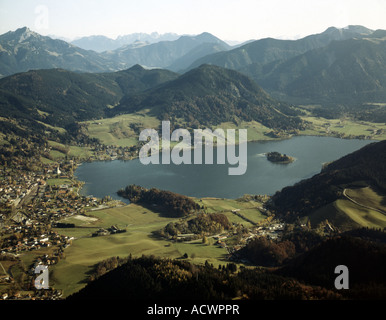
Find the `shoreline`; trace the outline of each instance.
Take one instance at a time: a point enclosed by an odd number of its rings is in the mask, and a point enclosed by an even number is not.
[[[378,140],[370,139],[346,138],[346,139],[334,136],[324,135],[291,135],[291,137],[277,139],[257,140],[253,140],[247,141],[247,143],[278,142],[293,139],[291,138],[303,137],[326,138],[332,138],[342,140],[351,140],[364,141],[375,142]],[[139,155],[130,159],[122,159],[118,158],[114,159],[102,159],[104,160],[93,159],[90,161],[83,161],[78,163],[76,167],[78,168],[86,162],[90,163],[95,162],[110,162],[118,160],[122,162],[127,162],[127,161],[139,159]],[[79,190],[80,194],[83,189],[84,185],[84,181],[80,181],[76,175],[75,176],[76,168],[73,173],[73,178],[77,181],[82,182],[82,185]],[[275,164],[290,164],[298,160],[296,157],[290,157],[294,160],[290,162],[271,162]],[[92,195],[81,195],[86,196],[94,196]],[[266,153],[264,153],[263,156],[266,157]],[[221,196],[217,198],[225,198]],[[162,152],[157,152],[158,155]],[[321,170],[324,169],[322,165]],[[202,197],[209,197],[206,195]],[[236,199],[240,197],[235,197]],[[232,197],[228,199],[233,199]]]
[[[357,137],[340,137],[333,135],[326,135],[306,134],[299,134],[295,135],[292,135],[287,137],[277,138],[273,138],[253,140],[249,140],[245,143],[250,143],[271,142],[289,140],[293,138],[302,137],[313,137],[328,138],[332,138],[344,140],[359,140],[364,141],[362,140],[377,142],[381,141],[383,140],[371,139],[365,139]],[[84,161],[84,160],[78,164],[76,164],[77,167],[85,163],[96,162],[94,161],[104,162],[117,161],[115,160],[125,161],[129,161],[139,159],[139,155],[135,155],[137,156],[134,156],[129,159],[118,157],[114,159],[105,159],[101,160],[97,159],[88,159],[88,161]],[[158,150],[156,154],[159,154],[163,152]],[[214,142],[213,146],[215,149],[216,145]],[[239,145],[239,143],[234,143],[236,144],[231,144],[234,145]],[[194,147],[192,145],[191,150],[194,150]],[[174,149],[171,146],[170,150]],[[136,150],[139,154],[139,150]],[[202,145],[203,147],[206,145]]]

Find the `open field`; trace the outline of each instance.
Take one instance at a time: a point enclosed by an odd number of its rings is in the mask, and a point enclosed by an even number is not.
[[[131,253],[133,257],[144,254],[172,258],[180,258],[187,252],[188,260],[197,264],[204,264],[206,260],[213,265],[226,264],[225,258],[227,253],[226,248],[220,248],[214,245],[214,239],[209,238],[209,244],[202,244],[200,240],[189,242],[172,242],[157,238],[152,235],[152,231],[158,230],[164,227],[169,223],[178,221],[179,219],[164,217],[149,209],[135,204],[89,212],[86,216],[74,216],[61,221],[75,224],[76,228],[69,228],[55,229],[61,234],[75,238],[71,246],[65,250],[66,258],[50,268],[52,284],[55,288],[64,290],[64,295],[66,296],[81,289],[86,284],[84,281],[96,263],[113,256],[128,257]],[[205,204],[208,208],[208,212],[224,212],[232,222],[242,223],[247,226],[252,225],[234,214],[230,210],[238,209],[252,220],[258,221],[265,218],[254,206],[258,203],[246,202],[239,202],[235,200],[219,199],[210,198],[196,201]],[[101,228],[107,228],[114,225],[128,230],[124,233],[105,236],[91,237],[91,234]]]
[[[220,128],[224,130],[229,129],[247,129],[248,131],[248,141],[274,140],[274,139],[265,134],[267,134],[272,131],[272,130],[258,122],[254,121],[248,122],[243,121],[240,125],[236,126],[235,124],[230,122],[226,122],[222,123],[216,127],[213,127],[212,130],[215,130],[216,128]],[[238,141],[238,131],[236,131],[236,141]]]
[[[335,135],[337,134],[343,137],[367,137],[371,139],[378,140],[382,140],[386,139],[386,123],[375,123],[363,121],[357,121],[346,119],[327,119],[319,117],[305,116],[301,118],[312,123],[314,128],[299,132],[302,135]]]
[[[386,212],[386,197],[376,192],[371,188],[369,187],[365,187],[367,188],[347,189],[346,190],[346,194],[352,199],[362,205],[365,206],[376,209],[381,211]]]
[[[47,179],[47,185],[54,186],[58,186],[66,184],[72,184],[73,182],[69,179],[61,178],[57,178],[59,179]]]
[[[340,199],[315,211],[309,216],[312,226],[316,226],[320,222],[327,219],[340,229],[345,230],[362,227],[375,228],[380,228],[382,229],[386,227],[386,215],[378,211],[370,209],[373,208],[379,210],[386,211],[383,201],[384,197],[378,194],[373,190],[368,187],[367,188],[355,189],[347,189],[347,194],[360,204],[359,205],[347,199]],[[363,205],[368,206],[368,208],[361,206]]]
[[[173,247],[179,252],[180,256],[184,255],[186,253],[188,256],[188,261],[195,264],[203,264],[207,261],[212,264],[217,268],[219,264],[223,265],[230,262],[226,260],[227,252],[226,248],[223,248],[213,245],[213,239],[209,238],[208,240],[209,244],[202,244],[202,241],[200,240],[189,242],[173,243]]]
[[[87,125],[88,135],[92,138],[98,138],[103,144],[120,146],[124,147],[128,146],[128,147],[136,145],[138,141],[138,133],[136,133],[132,127],[134,125],[140,130],[148,128],[158,128],[161,123],[161,121],[154,117],[150,116],[145,113],[137,113],[133,114],[127,114],[118,116],[111,118],[82,122]]]
[[[165,218],[160,216],[156,213],[137,205],[131,204],[127,206],[97,211],[93,211],[91,217],[98,220],[88,220],[72,218],[63,221],[77,224],[78,228],[56,229],[59,233],[76,238],[71,246],[65,250],[66,258],[57,265],[52,268],[52,276],[54,288],[63,289],[66,296],[80,289],[85,285],[84,281],[87,277],[93,266],[100,261],[113,256],[127,257],[131,254],[134,256],[149,255],[164,256],[176,258],[181,256],[178,250],[172,246],[168,246],[169,242],[162,240],[153,238],[150,232],[160,229],[175,219]],[[115,224],[121,228],[126,228],[127,232],[113,235],[95,237],[91,237],[91,234],[100,228],[107,228]]]
[[[243,219],[239,216],[233,213],[232,214],[232,210],[238,210],[237,212],[241,215],[250,220],[256,223],[266,218],[259,209],[262,205],[261,203],[253,201],[245,202],[229,199],[206,198],[202,198],[199,203],[205,205],[209,213],[216,212],[220,212],[224,214],[228,217],[229,221],[233,223],[241,223],[250,228],[252,225],[251,223]]]
[[[48,141],[49,145],[55,149],[51,150],[50,153],[51,157],[55,160],[65,159],[66,155],[66,151],[68,156],[77,157],[81,159],[86,159],[90,157],[93,153],[90,148],[86,147],[71,146],[67,146],[63,144],[53,141]],[[48,160],[50,159],[45,159]]]
[[[376,211],[369,209],[364,208],[357,205],[347,200],[338,200],[336,204],[337,208],[342,211],[346,213],[350,218],[361,226],[365,227],[374,228],[382,228],[382,229],[386,227],[386,216]]]
[[[140,130],[141,131],[148,128],[158,129],[161,124],[161,121],[155,117],[149,115],[145,112],[121,115],[111,118],[82,122],[87,125],[88,135],[92,138],[100,139],[103,144],[127,147],[133,146],[137,144]],[[272,130],[255,121],[251,122],[243,122],[238,126],[230,122],[225,122],[216,127],[210,129],[215,130],[216,128],[227,129],[248,129],[248,141],[267,140],[272,140],[272,138],[264,135]],[[184,127],[184,123],[177,119],[175,124]],[[133,130],[133,126],[137,127],[137,132]],[[236,139],[238,139],[238,132],[236,132]]]

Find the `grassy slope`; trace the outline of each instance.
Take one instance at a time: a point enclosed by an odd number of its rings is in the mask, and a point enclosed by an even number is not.
[[[139,135],[134,132],[130,127],[130,124],[138,124],[141,130],[151,128],[158,130],[161,123],[161,121],[156,118],[145,113],[137,113],[133,114],[120,115],[112,118],[103,119],[92,121],[82,122],[88,125],[88,137],[100,139],[101,142],[106,145],[113,145],[125,147],[135,146],[139,140]],[[264,135],[272,130],[255,121],[250,122],[243,122],[238,126],[229,122],[222,123],[218,126],[209,129],[214,130],[219,127],[224,130],[229,129],[248,129],[248,141],[269,140],[274,140],[266,135]],[[183,122],[177,122],[183,129],[185,127]],[[238,132],[236,132],[236,139],[238,139]],[[158,133],[161,137],[161,132]]]
[[[346,194],[355,201],[365,206],[366,206],[380,210],[386,211],[386,204],[385,206],[386,201],[385,200],[386,198],[369,187],[365,187],[367,188],[353,189],[348,189],[346,190]]]
[[[239,209],[238,213],[250,220],[256,223],[266,218],[259,210],[258,208],[261,207],[261,204],[256,202],[239,202],[235,200],[228,199],[206,198],[202,198],[200,204],[204,204],[208,209],[208,213],[216,212],[220,212],[224,214],[228,217],[229,221],[233,223],[239,223],[243,224],[248,227],[252,227],[251,223],[232,213],[232,209],[233,210]]]
[[[133,146],[137,144],[138,140],[138,135],[130,128],[130,124],[139,124],[143,129],[148,128],[158,128],[160,121],[156,118],[144,114],[138,113],[136,114],[129,114],[121,115],[116,117],[83,122],[88,125],[88,135],[92,138],[100,139],[103,144],[110,145],[115,145],[124,147],[127,146]]]
[[[340,199],[313,212],[309,217],[313,226],[317,225],[318,223],[327,219],[335,225],[343,230],[348,230],[354,228],[364,227],[375,228],[386,228],[386,216],[381,213],[358,205],[346,199]],[[347,194],[360,204],[386,211],[386,206],[382,203],[383,199],[384,198],[368,187],[367,188],[355,189],[348,189]]]
[[[52,147],[58,147],[63,149],[67,149],[68,147],[68,156],[78,157],[81,159],[86,159],[92,155],[93,153],[89,147],[70,146],[66,146],[63,144],[53,141],[48,141],[49,145]],[[65,158],[66,154],[58,150],[52,150],[51,149],[50,154],[54,160],[58,160],[63,159]],[[48,160],[49,162],[49,159],[45,159]]]

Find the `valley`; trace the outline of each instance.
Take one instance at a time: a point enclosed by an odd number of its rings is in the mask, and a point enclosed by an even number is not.
[[[75,228],[55,229],[59,233],[75,238],[72,245],[66,251],[66,260],[55,266],[52,270],[55,288],[63,290],[64,296],[68,296],[84,287],[87,282],[89,272],[93,270],[93,266],[97,263],[113,256],[126,257],[130,254],[134,257],[140,257],[144,255],[176,259],[181,258],[186,252],[187,256],[186,261],[203,265],[206,261],[217,266],[226,263],[229,252],[226,248],[217,245],[213,237],[208,237],[208,242],[203,244],[201,238],[190,241],[178,241],[172,242],[152,236],[152,232],[161,229],[169,223],[178,221],[178,219],[172,219],[160,216],[153,208],[149,208],[134,204],[130,204],[125,206],[89,212],[85,215],[99,220],[88,223],[71,219],[66,219],[62,222],[75,223]],[[258,222],[265,219],[258,209],[254,209],[255,203],[243,203],[229,200],[213,199],[201,199],[210,212],[225,212],[230,221],[234,223],[243,223],[250,227],[251,225],[232,213],[232,210],[240,209],[250,215],[255,216],[254,220]],[[121,234],[107,236],[91,237],[93,231],[103,227],[108,227],[112,225],[118,225],[126,228],[126,232]],[[232,234],[233,238],[238,236]]]
[[[295,40],[260,39],[233,48],[218,38],[206,32],[195,36],[182,36],[152,43],[127,43],[117,49],[95,52],[43,36],[23,27],[0,36],[0,298],[20,300],[41,299],[51,300],[81,297],[84,292],[99,295],[109,278],[127,285],[131,281],[143,281],[162,297],[170,284],[171,296],[188,292],[180,289],[184,286],[195,288],[199,276],[204,280],[191,295],[234,299],[265,298],[348,299],[367,295],[365,288],[370,282],[379,285],[369,289],[369,297],[380,297],[386,292],[384,279],[377,272],[371,277],[354,282],[354,291],[347,293],[338,292],[323,280],[332,276],[322,269],[322,280],[316,275],[303,279],[313,267],[310,256],[331,252],[331,264],[342,254],[341,248],[347,248],[356,254],[364,248],[370,259],[381,257],[374,270],[383,269],[386,222],[386,145],[384,56],[385,32],[357,26],[342,29],[330,28],[322,33]],[[160,133],[162,121],[170,121],[171,129],[226,129],[247,130],[249,171],[239,179],[229,180],[222,166],[199,166],[189,169],[183,166],[140,167],[138,153],[143,143],[138,140],[142,129],[153,129]],[[34,268],[39,265],[49,265],[50,290],[40,291],[33,286]],[[288,154],[284,166],[275,165],[263,156],[277,150],[276,159]],[[120,274],[126,268],[139,276],[135,279]],[[296,274],[298,263],[305,269],[304,274]],[[263,287],[272,280],[272,291]],[[340,240],[343,247],[333,247]],[[251,286],[248,279],[259,282]],[[79,44],[88,45],[84,38]]]

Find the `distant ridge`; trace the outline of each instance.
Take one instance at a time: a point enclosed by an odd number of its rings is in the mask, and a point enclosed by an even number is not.
[[[111,51],[138,41],[150,44],[155,43],[162,41],[173,41],[178,39],[180,35],[173,33],[169,33],[161,34],[154,32],[150,34],[144,33],[135,33],[119,36],[115,39],[100,35],[96,35],[84,37],[75,40],[70,43],[74,44],[74,45],[86,50],[92,50],[100,53],[106,51]]]
[[[321,103],[353,105],[370,102],[381,102],[386,101],[386,33],[379,31],[367,37],[332,42],[325,47],[314,49],[285,61],[274,62],[263,67],[250,68],[243,70],[252,77],[268,91],[277,93],[286,101],[286,96],[293,100],[303,104],[310,103],[316,104]]]
[[[194,62],[188,69],[192,69],[202,64],[211,64],[232,69],[239,70],[249,65],[256,64],[263,65],[278,60],[285,60],[304,53],[310,50],[326,46],[332,41],[339,41],[359,37],[363,37],[372,34],[374,31],[361,26],[351,26],[341,29],[330,27],[322,33],[307,36],[297,40],[280,40],[271,38],[267,38],[253,41],[226,52],[216,53],[202,58]]]
[[[214,50],[209,47],[206,51],[204,47],[197,51],[197,48],[201,46],[210,44],[220,46],[221,50],[225,50],[230,49],[230,46],[223,41],[207,32],[201,34],[193,36],[182,36],[174,41],[163,41],[135,48],[131,45],[124,46],[112,51],[105,52],[101,55],[108,60],[117,61],[127,67],[137,64],[139,64],[150,67],[166,68],[173,65],[178,60],[182,58],[189,61],[184,62],[183,66],[191,64],[196,57],[201,57]],[[179,71],[175,68],[172,68],[172,71]]]
[[[8,32],[0,36],[0,77],[2,77],[20,72],[24,72],[33,69],[42,69],[61,68],[73,71],[94,72],[113,71],[119,66],[115,63],[107,60],[94,52],[78,48],[73,45],[61,40],[55,40],[32,31],[26,27]]]
[[[17,73],[31,70],[61,68],[69,71],[98,73],[125,70],[137,64],[149,67],[165,68],[170,66],[171,70],[176,71],[189,65],[195,60],[210,53],[231,49],[228,44],[214,36],[205,32],[199,35],[177,37],[173,35],[158,36],[158,42],[154,43],[142,34],[137,34],[134,42],[124,37],[119,38],[122,43],[128,43],[114,50],[109,50],[101,53],[90,50],[86,50],[64,41],[43,36],[25,27],[14,31],[10,31],[0,36],[0,78]],[[99,41],[109,45],[111,39],[97,36],[84,41]],[[175,39],[167,41],[163,39]]]
[[[273,99],[252,80],[246,76],[236,71],[208,65],[203,65],[184,74],[174,80],[164,83],[157,87],[140,93],[123,97],[119,105],[110,111],[111,114],[128,113],[150,108],[150,112],[161,119],[178,118],[183,119],[193,127],[205,125],[217,125],[223,122],[231,121],[237,124],[240,121],[258,121],[271,128],[279,128],[285,130],[301,129],[304,125],[303,121],[298,118],[296,113],[288,106]]]

